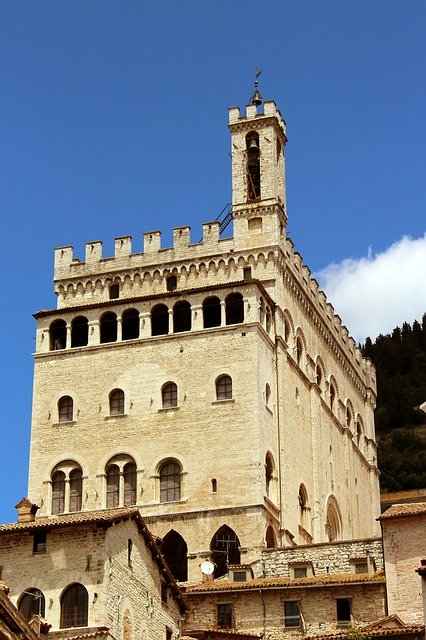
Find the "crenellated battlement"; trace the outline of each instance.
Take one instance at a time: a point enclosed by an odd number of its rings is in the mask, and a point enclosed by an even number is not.
[[[286,123],[281,114],[274,101],[263,101],[263,113],[255,104],[248,104],[245,109],[245,114],[241,115],[239,106],[229,108],[229,125],[233,125],[237,123],[243,123],[255,119],[265,119],[265,117],[275,118],[283,131],[284,135],[286,132]]]

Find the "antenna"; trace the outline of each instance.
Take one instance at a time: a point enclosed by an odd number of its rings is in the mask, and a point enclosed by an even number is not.
[[[262,104],[263,100],[263,99],[259,91],[259,83],[258,79],[261,74],[261,70],[260,69],[256,67],[254,71],[255,75],[254,86],[254,91],[252,95],[249,103],[258,106]]]

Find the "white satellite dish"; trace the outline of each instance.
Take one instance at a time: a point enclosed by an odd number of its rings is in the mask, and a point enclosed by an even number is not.
[[[203,574],[207,575],[211,575],[214,571],[214,566],[215,566],[211,561],[205,560],[200,565],[201,570]]]

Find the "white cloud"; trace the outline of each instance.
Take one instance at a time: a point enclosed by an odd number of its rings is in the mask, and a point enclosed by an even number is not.
[[[315,274],[318,282],[351,334],[357,342],[364,343],[366,337],[370,336],[373,340],[377,335],[389,333],[397,326],[401,326],[404,321],[411,323],[416,319],[420,321],[426,310],[426,234],[422,237],[415,239],[405,236],[381,253],[375,255],[370,248],[367,257],[356,259],[347,259],[338,264],[331,264]]]

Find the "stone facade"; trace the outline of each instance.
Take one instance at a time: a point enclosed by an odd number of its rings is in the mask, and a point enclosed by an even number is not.
[[[162,249],[159,231],[144,233],[144,253],[132,253],[130,237],[116,238],[114,258],[103,258],[101,242],[88,242],[84,262],[75,257],[72,246],[56,249],[54,278],[59,308],[36,313],[37,324],[29,489],[29,498],[40,506],[40,513],[99,510],[111,505],[137,505],[153,532],[162,539],[172,533],[179,536],[181,553],[188,556],[188,578],[200,578],[199,564],[218,544],[238,546],[238,561],[255,562],[263,547],[371,537],[378,534],[379,496],[373,414],[376,388],[374,367],[362,355],[286,235],[285,163],[286,125],[274,102],[265,102],[261,111],[251,104],[242,116],[237,108],[230,109],[233,192],[233,238],[221,239],[219,221],[203,224],[203,242],[191,243],[189,226],[174,229],[173,248]],[[116,466],[117,497],[108,473]],[[125,472],[135,468],[135,480]],[[228,387],[219,388],[226,376]]]

